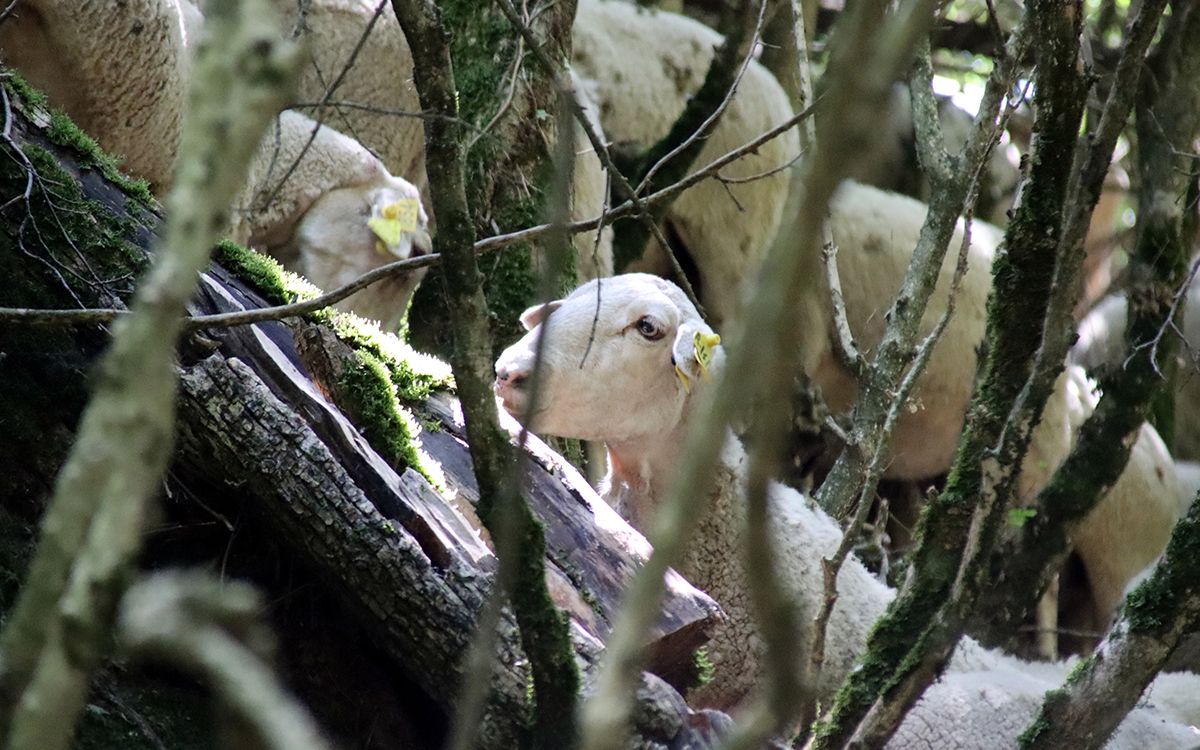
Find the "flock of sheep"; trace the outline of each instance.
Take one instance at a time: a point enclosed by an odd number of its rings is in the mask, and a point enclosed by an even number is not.
[[[788,180],[777,168],[797,156],[798,138],[789,132],[726,168],[724,177],[766,176],[742,183],[701,182],[674,202],[666,219],[694,262],[707,322],[672,282],[660,247],[652,241],[630,274],[611,278],[613,267],[609,233],[576,235],[577,270],[585,284],[564,299],[530,310],[521,320],[531,332],[504,352],[497,364],[496,392],[509,412],[520,416],[538,330],[551,330],[537,428],[544,433],[605,442],[610,470],[602,493],[636,526],[644,525],[662,498],[701,379],[692,347],[694,334],[711,334],[738,316],[742,281],[767,250],[782,220]],[[301,15],[294,0],[277,0],[285,19],[283,31],[308,34],[312,61],[304,66],[294,108],[282,112],[252,161],[248,185],[234,201],[228,232],[232,238],[268,252],[321,287],[333,288],[391,260],[429,252],[430,222],[419,196],[426,182],[421,119],[394,114],[419,112],[407,45],[390,7],[370,0],[312,0]],[[105,4],[26,0],[0,26],[0,61],[16,69],[159,194],[169,189],[192,51],[203,30],[203,0],[128,0],[115,12]],[[578,0],[572,63],[595,125],[612,141],[654,142],[665,133],[702,81],[720,36],[697,21],[615,0]],[[1156,560],[1200,483],[1200,469],[1174,461],[1152,427],[1143,426],[1124,474],[1071,538],[1091,589],[1087,621],[1102,630],[1115,613],[1131,580]],[[956,311],[897,426],[887,477],[908,480],[934,478],[949,468],[975,378],[976,347],[983,337],[991,261],[1003,233],[976,221]],[[1028,663],[963,638],[948,672],[912,711],[890,746],[989,747],[1014,738],[1031,720],[1045,693],[1067,675],[1063,663]],[[728,615],[709,648],[717,677],[690,696],[700,705],[735,709],[755,684],[761,650],[739,565],[745,454],[732,433],[725,441],[709,515],[682,572],[716,598]],[[899,287],[926,211],[919,201],[849,182],[832,201],[831,222],[850,327],[865,350],[875,345],[883,334],[882,312]],[[1081,338],[1038,426],[1020,478],[1020,496],[1031,500],[1071,448],[1078,428],[1098,399],[1085,369],[1118,363],[1123,354],[1124,302],[1107,300],[1083,323]],[[840,526],[794,489],[776,484],[770,498],[782,573],[795,597],[814,606],[824,599],[820,560],[841,542]],[[826,700],[863,652],[867,632],[894,594],[851,556],[840,575],[820,693]],[[1200,682],[1189,674],[1162,675],[1112,740],[1114,748],[1193,746],[1200,718]],[[706,164],[792,116],[788,96],[766,69],[753,62],[697,161]],[[807,348],[806,368],[835,411],[853,404],[854,380],[834,355],[828,289],[821,283],[795,309],[811,319],[821,345]],[[373,286],[342,305],[395,329],[421,276],[417,272]],[[575,157],[572,215],[581,220],[599,215],[606,197],[605,176],[596,155],[585,149]],[[1176,444],[1182,458],[1200,459],[1200,435],[1189,431],[1200,403],[1196,380],[1185,377],[1179,391]],[[945,309],[952,268],[946,267],[923,325],[928,331]],[[1184,334],[1200,342],[1200,299],[1193,300]],[[341,103],[320,125],[306,114],[327,98]],[[332,98],[325,90],[356,55]],[[596,284],[604,284],[595,336]],[[719,370],[724,355],[717,346],[710,367]]]

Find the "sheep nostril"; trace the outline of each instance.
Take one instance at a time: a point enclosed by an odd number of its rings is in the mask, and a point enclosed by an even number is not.
[[[501,367],[496,370],[496,383],[501,384],[507,387],[516,387],[522,384],[528,378],[528,373],[520,370],[511,370],[505,367]]]

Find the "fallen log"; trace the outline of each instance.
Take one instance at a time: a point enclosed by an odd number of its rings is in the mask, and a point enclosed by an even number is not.
[[[435,392],[411,406],[427,426],[417,440],[431,466],[440,466],[445,486],[436,490],[421,469],[382,455],[338,407],[338,386],[309,373],[315,350],[328,362],[352,363],[360,354],[334,331],[329,318],[317,317],[202,332],[181,343],[178,464],[182,473],[218,480],[237,493],[280,544],[295,553],[400,670],[447,714],[452,714],[466,646],[495,569],[495,559],[468,508],[477,498],[461,422],[450,391]],[[0,182],[0,262],[9,284],[0,292],[0,307],[119,306],[142,269],[159,224],[156,208],[129,186],[114,185],[86,144],[53,138],[58,123],[10,90],[14,105],[6,114]],[[547,527],[551,585],[557,603],[571,613],[576,654],[586,674],[596,664],[624,583],[647,552],[645,541],[600,501],[572,467],[534,439],[524,476],[530,501]],[[102,325],[78,329],[32,329],[8,323],[0,335],[7,421],[21,428],[0,439],[0,459],[17,468],[5,481],[9,502],[35,502],[48,485],[82,404],[87,365],[106,338]],[[692,656],[718,612],[711,600],[676,576],[652,641],[655,670],[678,684],[692,676]],[[503,617],[484,736],[487,747],[516,747],[528,721],[527,673],[511,616]],[[667,747],[701,747],[724,719],[716,714],[691,712],[672,686],[646,674],[640,693],[638,740]],[[202,277],[195,313],[262,307],[264,300],[228,270],[215,266]]]

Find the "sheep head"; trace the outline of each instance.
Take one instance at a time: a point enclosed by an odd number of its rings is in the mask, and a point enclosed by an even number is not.
[[[295,234],[300,270],[317,284],[329,289],[348,283],[364,273],[391,262],[427,254],[432,251],[427,216],[422,206],[417,188],[407,181],[384,173],[370,182],[329,190],[316,200],[299,221]],[[409,298],[424,274],[423,269],[396,277],[379,287],[349,298],[348,307],[361,315],[379,320],[388,328],[394,327],[406,309]]]
[[[677,286],[653,275],[629,274],[587,282],[564,298],[530,308],[520,318],[528,333],[502,353],[496,364],[495,390],[507,412],[524,419],[538,338],[546,335],[538,406],[529,426],[536,432],[558,436],[615,442],[670,434],[680,426],[688,399],[724,362],[718,338]]]

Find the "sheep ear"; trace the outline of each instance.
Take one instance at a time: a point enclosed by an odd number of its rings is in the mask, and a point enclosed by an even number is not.
[[[685,389],[690,392],[691,380],[696,379],[707,381],[711,379],[711,370],[719,367],[723,360],[723,353],[720,348],[720,336],[706,326],[683,325],[678,329],[672,349],[672,357],[676,373]]]
[[[555,300],[540,305],[536,305],[526,309],[521,315],[519,319],[526,331],[531,330],[544,321],[547,316],[556,309],[561,306],[563,300]]]

